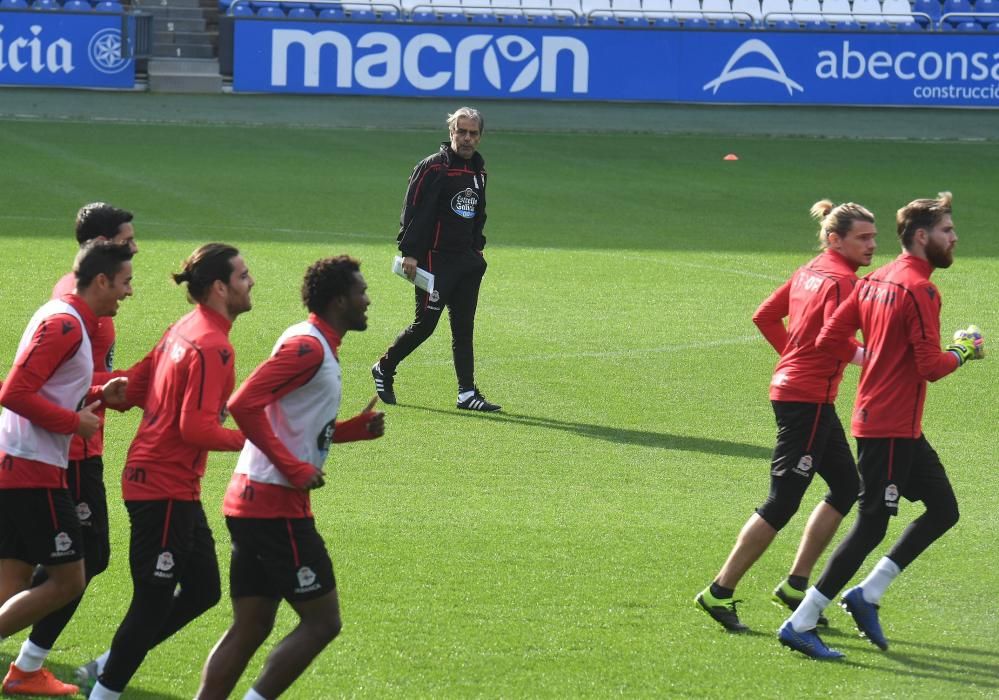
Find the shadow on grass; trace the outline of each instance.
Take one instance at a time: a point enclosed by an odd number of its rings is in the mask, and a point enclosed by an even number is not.
[[[508,412],[486,413],[439,409],[399,402],[398,406],[456,417],[464,419],[493,421],[568,432],[589,438],[611,442],[672,450],[704,453],[743,458],[770,460],[773,451],[763,446],[732,441],[659,432],[618,428],[610,426],[559,420],[554,418],[533,416]]]
[[[924,653],[902,653],[897,650],[897,645],[906,646],[905,642],[892,641],[889,650],[883,654],[871,648],[870,652],[882,656],[886,661],[895,662],[889,666],[884,663],[868,663],[856,660],[853,654],[843,662],[851,666],[886,673],[897,679],[900,672],[899,665],[904,667],[905,678],[922,678],[952,683],[956,685],[993,690],[999,689],[999,665],[994,661],[981,661],[965,658],[964,654],[983,654],[995,657],[995,653],[982,649],[972,649],[957,647],[952,648],[930,644],[931,648],[949,651],[962,656],[951,656],[944,658],[930,656]]]
[[[124,696],[131,700],[179,700],[187,696],[173,694],[168,692],[147,690],[137,686],[129,685]],[[55,677],[67,683],[76,683],[75,672],[77,667],[63,663],[46,663],[46,667],[52,672]],[[0,654],[0,664],[5,672],[17,655]],[[30,697],[14,695],[11,697]],[[80,695],[74,695],[73,697],[80,697]]]

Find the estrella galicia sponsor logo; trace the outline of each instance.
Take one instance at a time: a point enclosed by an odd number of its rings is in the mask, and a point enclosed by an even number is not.
[[[317,577],[314,571],[309,566],[302,566],[297,572],[298,587],[294,588],[296,593],[305,593],[321,589],[321,584],[317,582]]]
[[[154,575],[159,578],[174,578],[173,569],[175,565],[174,557],[170,551],[162,551],[158,557],[155,568]]]
[[[7,71],[14,73],[28,72],[36,74],[50,74],[63,73],[69,75],[75,68],[73,61],[73,43],[64,37],[53,40],[42,36],[44,27],[39,24],[32,24],[29,28],[30,36],[5,36],[0,34],[0,73]],[[5,28],[0,24],[0,33]]]
[[[712,94],[717,94],[720,87],[724,84],[743,79],[761,79],[775,82],[784,86],[791,96],[795,90],[804,92],[804,88],[788,76],[776,54],[766,43],[758,39],[750,39],[741,44],[733,53],[718,76],[704,85],[703,90],[712,90]],[[734,67],[745,56],[757,54],[770,63],[770,68],[755,66]]]
[[[107,28],[95,32],[88,45],[88,57],[93,67],[101,73],[114,74],[121,72],[129,63],[128,59],[123,57],[121,33],[119,29]]]
[[[470,219],[475,217],[479,201],[479,195],[472,188],[468,188],[456,194],[455,194],[451,201],[451,207],[455,214],[463,218]]]
[[[75,553],[72,547],[73,542],[70,536],[64,531],[57,534],[54,538],[54,552],[50,555],[53,557],[62,557],[69,556]]]
[[[536,87],[540,93],[556,93],[561,74],[568,74],[573,94],[589,93],[589,50],[581,40],[567,36],[543,36],[533,41],[514,34],[479,33],[459,38],[432,32],[423,32],[408,38],[381,31],[368,32],[358,36],[350,32],[271,28],[271,87],[289,86],[289,56],[301,57],[302,74],[291,79],[290,83],[311,87],[361,88],[387,92],[405,85],[425,93],[448,88],[461,92],[487,88],[507,94],[516,94]]]
[[[809,454],[804,454],[799,460],[796,466],[791,470],[795,473],[801,476],[809,476],[813,466],[813,457]]]

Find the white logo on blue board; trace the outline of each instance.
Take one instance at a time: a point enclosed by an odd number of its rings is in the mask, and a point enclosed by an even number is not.
[[[472,188],[467,188],[453,196],[451,203],[451,208],[457,215],[463,218],[470,219],[475,217],[477,207],[479,203],[479,196]]]
[[[758,39],[751,39],[746,41],[734,51],[719,76],[704,85],[703,90],[712,89],[713,94],[717,94],[718,90],[723,84],[737,80],[752,78],[765,79],[784,85],[791,96],[795,90],[804,92],[804,88],[788,76],[775,53],[767,44]],[[732,68],[744,56],[757,53],[770,62],[772,68],[756,67]]]
[[[120,72],[129,64],[129,59],[123,58],[121,33],[119,29],[106,28],[99,31],[93,35],[88,46],[88,56],[91,63],[98,71],[107,74],[114,74]]]

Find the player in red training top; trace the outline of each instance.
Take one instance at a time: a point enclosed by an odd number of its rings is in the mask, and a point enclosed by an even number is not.
[[[226,402],[235,385],[234,352],[227,336],[236,317],[250,309],[253,280],[238,249],[216,242],[195,249],[174,281],[187,284],[188,296],[197,307],[170,327],[152,351],[129,372],[128,402],[143,407],[144,414],[128,454],[121,487],[131,522],[130,561],[134,597],[107,653],[79,670],[85,686],[95,682],[89,697],[98,700],[119,697],[149,650],[217,603],[221,595],[215,544],[200,501],[200,486],[209,450],[239,451],[246,440],[240,431],[223,428]]]
[[[770,395],[778,430],[771,466],[770,495],[743,526],[736,543],[715,580],[696,597],[697,604],[730,632],[748,629],[738,618],[734,593],[737,584],[795,514],[814,475],[818,472],[830,489],[811,514],[788,578],[773,592],[776,601],[795,609],[803,598],[812,569],[857,498],[859,483],[856,466],[834,404],[846,364],[817,350],[814,343],[824,323],[854,289],[857,268],[869,265],[875,250],[876,229],[873,215],[864,207],[850,202],[836,206],[828,200],[816,203],[810,211],[820,222],[819,236],[824,252],[796,271],[792,277],[763,302],[752,318],[762,333],[781,356],[771,380]],[[864,349],[852,340],[850,361],[861,365]],[[782,319],[790,318],[786,329]]]
[[[104,406],[93,411],[101,421],[101,427],[87,439],[75,434],[70,444],[67,482],[82,529],[86,583],[107,569],[110,555],[109,527],[103,463]],[[46,684],[40,671],[50,651],[82,600],[82,596],[35,623],[5,679],[5,688],[8,681],[18,681],[18,694],[59,695],[77,693],[78,687],[54,679],[52,684]],[[84,205],[76,214],[75,235],[80,247],[94,239],[128,245],[133,255],[137,253],[132,213],[101,202]],[[115,324],[112,316],[97,318],[97,327],[90,338],[94,363],[93,383],[100,384],[112,378],[115,337]],[[75,288],[75,275],[70,271],[55,286],[52,297],[57,300]],[[48,577],[45,567],[36,567],[31,586],[41,585]]]
[[[288,328],[278,340],[271,356],[255,370],[228,403],[231,413],[248,438],[225,496],[224,511],[232,539],[230,579],[235,621],[211,652],[203,671],[198,700],[227,699],[253,655],[270,634],[281,598],[287,600],[300,618],[298,626],[276,646],[246,698],[257,700],[278,698],[342,629],[333,568],[322,537],[317,532],[310,504],[310,490],[324,485],[323,468],[331,443],[379,438],[384,432],[384,413],[371,411],[377,396],[361,414],[342,422],[335,420],[341,404],[341,370],[337,351],[345,332],[366,330],[367,287],[356,260],[341,256],[317,261],[307,270],[302,288],[303,301],[310,313],[307,321]]]
[[[890,582],[932,543],[958,521],[958,506],[952,487],[937,454],[924,436],[921,422],[927,382],[941,379],[969,360],[985,355],[981,339],[962,338],[941,351],[940,330],[941,297],[930,276],[934,269],[951,267],[957,236],[952,221],[952,194],[942,192],[937,199],[916,199],[897,212],[897,232],[904,251],[895,260],[864,278],[824,327],[817,341],[818,347],[843,360],[851,351],[851,339],[859,328],[863,334],[867,351],[854,409],[852,431],[858,442],[858,461],[862,482],[856,523],[831,556],[816,585],[808,590],[803,602],[780,629],[779,639],[787,646],[813,657],[838,658],[843,654],[827,647],[814,631],[817,618],[885,537],[890,517],[898,513],[899,497],[922,502],[927,510],[910,524],[869,576],[845,594],[842,601],[862,633],[882,650],[888,647],[877,616],[879,603]]]
[[[79,597],[85,588],[84,540],[75,505],[66,483],[70,444],[73,434],[88,438],[100,429],[100,419],[95,413],[101,399],[120,404],[124,401],[124,379],[111,380],[102,387],[93,385],[94,365],[91,338],[96,331],[98,318],[116,314],[121,301],[131,294],[132,252],[129,247],[104,241],[85,244],[74,262],[75,291],[45,304],[34,314],[21,339],[13,368],[0,393],[0,484],[0,639],[31,625]],[[77,686],[59,682],[45,668],[24,674],[12,665],[2,687],[5,694],[73,694]],[[34,569],[38,564],[47,568],[47,579],[30,588]]]

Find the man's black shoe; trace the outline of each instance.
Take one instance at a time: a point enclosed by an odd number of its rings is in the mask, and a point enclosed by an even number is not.
[[[384,374],[380,366],[380,361],[376,361],[371,370],[377,394],[383,403],[393,405],[397,403],[393,388],[393,376]]]
[[[458,401],[456,405],[458,409],[487,412],[493,412],[501,410],[501,406],[496,404],[491,403],[475,388],[473,395],[462,401]]]

